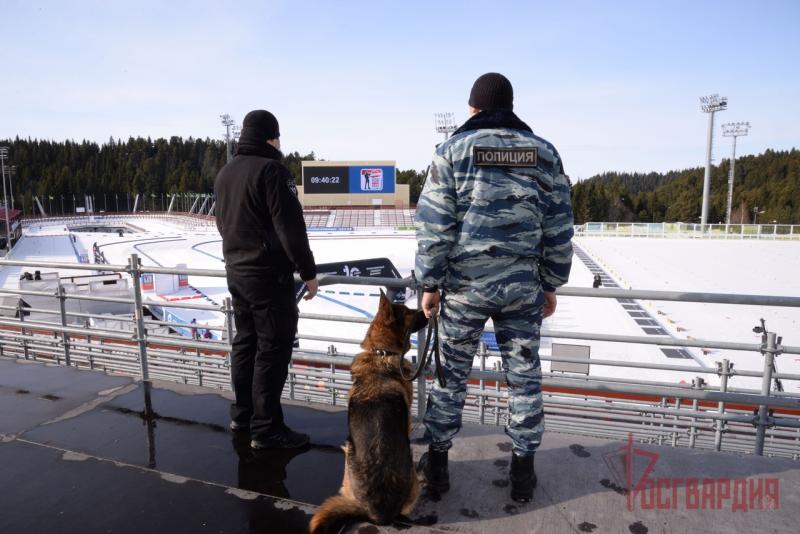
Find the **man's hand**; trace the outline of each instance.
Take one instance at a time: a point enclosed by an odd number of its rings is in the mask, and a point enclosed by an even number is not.
[[[547,318],[555,313],[557,305],[557,299],[555,291],[552,292],[544,291],[545,303],[543,309],[543,318]]]
[[[319,284],[317,279],[315,278],[304,282],[307,289],[307,293],[303,297],[304,300],[309,300],[315,297],[318,291]]]
[[[434,292],[424,292],[422,296],[422,302],[421,300],[422,309],[428,319],[439,314],[440,293],[438,290]]]

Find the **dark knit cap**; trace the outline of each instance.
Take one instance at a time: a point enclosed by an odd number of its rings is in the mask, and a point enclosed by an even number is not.
[[[240,134],[240,143],[263,144],[266,140],[280,138],[279,125],[277,119],[273,114],[265,110],[255,110],[248,113],[243,120],[243,127]]]
[[[504,75],[497,73],[486,73],[478,78],[474,83],[470,94],[469,105],[480,110],[493,110],[498,109],[513,110],[513,89],[510,81]]]

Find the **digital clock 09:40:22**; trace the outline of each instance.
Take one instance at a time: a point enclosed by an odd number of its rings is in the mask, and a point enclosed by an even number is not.
[[[336,176],[314,176],[310,177],[311,184],[340,184],[340,177]]]

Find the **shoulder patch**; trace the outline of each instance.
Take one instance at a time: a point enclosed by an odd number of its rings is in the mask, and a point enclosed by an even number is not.
[[[289,190],[293,193],[295,197],[298,197],[298,190],[297,190],[295,182],[293,178],[287,178],[286,183],[287,186]]]
[[[483,147],[475,146],[473,149],[473,164],[477,166],[496,166],[519,167],[536,167],[538,156],[536,147]]]

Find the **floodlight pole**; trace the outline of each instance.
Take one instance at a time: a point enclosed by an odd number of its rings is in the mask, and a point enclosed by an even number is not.
[[[231,117],[229,114],[224,114],[219,116],[222,123],[226,128],[225,141],[226,139],[226,148],[227,162],[231,162],[232,158],[231,133],[231,127],[235,125],[235,121]]]
[[[757,225],[757,215],[765,213],[765,210],[759,210],[759,206],[754,206],[753,211],[753,225]]]
[[[11,201],[11,210],[15,209],[14,204],[13,180],[13,179],[16,174],[16,165],[11,165],[9,168],[9,186],[10,192],[9,190]]]
[[[730,225],[731,219],[732,201],[736,153],[736,144],[738,136],[747,136],[751,124],[748,122],[740,122],[736,123],[728,123],[722,125],[723,132],[723,136],[733,137],[732,150],[732,156],[730,162],[728,185],[727,207],[726,216],[726,224]]]
[[[730,224],[734,180],[735,174],[736,143],[737,137],[733,135],[732,150],[732,154],[730,162],[728,185],[727,207],[726,214],[726,224]]]
[[[714,114],[718,111],[722,111],[727,109],[727,97],[721,97],[717,94],[700,97],[702,111],[709,114],[709,119],[707,139],[707,146],[706,163],[703,186],[703,194],[701,216],[701,231],[704,231],[707,223],[710,191],[711,167],[713,140],[713,136]]]
[[[5,161],[8,155],[8,147],[0,147],[0,171],[2,172],[3,190],[4,209],[5,217],[6,233],[7,235],[6,250],[10,252],[11,246],[10,222],[9,220],[9,209],[6,194],[5,165]]]

